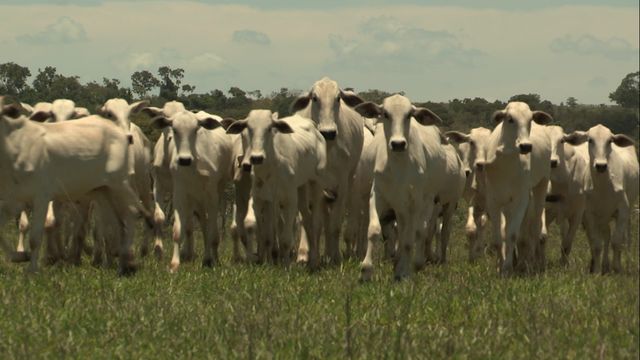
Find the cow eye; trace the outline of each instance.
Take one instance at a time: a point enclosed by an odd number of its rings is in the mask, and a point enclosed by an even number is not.
[[[589,139],[588,142],[589,144],[593,144],[593,140],[591,139]]]
[[[475,145],[475,141],[471,140],[472,141],[469,141],[470,146],[475,147],[476,143]]]
[[[313,94],[312,96],[312,100],[313,102],[317,102],[318,100],[318,99],[317,95]]]

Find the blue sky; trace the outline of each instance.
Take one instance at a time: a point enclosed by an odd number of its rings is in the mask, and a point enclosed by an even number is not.
[[[131,72],[143,69],[154,71],[162,65],[185,68],[185,82],[195,85],[200,92],[237,86],[248,90],[259,89],[266,93],[283,87],[305,89],[324,74],[334,78],[343,86],[363,90],[371,88],[405,92],[416,101],[436,101],[476,96],[504,100],[513,94],[534,92],[557,103],[573,95],[582,103],[607,103],[607,96],[627,73],[639,70],[638,2],[625,0],[539,1],[460,0],[346,1],[269,1],[247,0],[234,1],[94,0],[1,0],[0,5],[0,62],[13,61],[30,67],[33,73],[47,65],[56,66],[61,73],[80,75],[83,81],[117,78],[128,84]]]

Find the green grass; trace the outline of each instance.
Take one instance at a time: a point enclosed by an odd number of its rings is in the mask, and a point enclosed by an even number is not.
[[[359,269],[356,261],[310,274],[298,266],[288,270],[279,267],[231,264],[230,243],[225,241],[223,262],[218,268],[203,270],[199,262],[183,265],[176,275],[167,272],[168,256],[161,265],[149,257],[142,262],[142,270],[132,278],[117,278],[115,270],[93,269],[86,258],[83,267],[53,266],[31,276],[24,275],[24,264],[16,265],[0,259],[0,355],[1,359],[24,358],[337,358],[519,358],[639,358],[639,323],[638,218],[634,216],[632,233],[634,240],[623,275],[595,276],[586,274],[589,256],[585,233],[579,232],[568,269],[557,266],[559,251],[557,228],[553,227],[547,253],[551,264],[543,275],[502,279],[496,275],[491,258],[470,266],[466,261],[466,243],[459,217],[452,236],[450,263],[445,266],[431,266],[407,281],[398,284],[391,281],[391,265],[379,263],[373,281],[367,284],[358,284]],[[15,230],[9,225],[3,232],[6,238],[15,240]]]

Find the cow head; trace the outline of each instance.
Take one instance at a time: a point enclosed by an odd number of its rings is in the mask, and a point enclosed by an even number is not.
[[[490,130],[483,127],[471,129],[470,134],[466,134],[455,131],[450,131],[445,134],[450,141],[458,144],[458,151],[462,160],[466,176],[470,176],[474,169],[478,171],[482,171],[482,166],[483,162],[486,157],[486,149],[491,132]]]
[[[155,107],[149,106],[142,109],[141,111],[146,114],[152,118],[162,115],[166,117],[170,117],[179,112],[183,111],[187,111],[183,104],[177,101],[169,101],[164,104],[162,108]],[[173,135],[170,127],[166,127],[162,129],[164,137],[165,145],[172,140]]]
[[[609,159],[613,144],[620,147],[626,147],[635,145],[633,140],[627,136],[622,134],[618,134],[614,135],[607,127],[599,124],[591,128],[587,131],[576,131],[563,137],[563,141],[571,145],[576,146],[588,141],[589,156],[591,169],[601,173],[607,173],[609,166]]]
[[[350,108],[362,103],[364,101],[351,91],[344,91],[340,89],[336,81],[325,77],[313,84],[310,91],[299,96],[293,103],[291,107],[292,112],[304,111],[302,115],[313,120],[318,125],[318,129],[325,139],[329,141],[335,140],[338,135],[337,119],[340,115],[340,106],[342,101]]]
[[[288,134],[293,133],[291,126],[285,121],[278,119],[278,112],[273,113],[269,110],[252,110],[245,119],[236,121],[231,124],[227,130],[227,134],[238,134],[243,133],[246,138],[247,149],[245,147],[245,156],[243,157],[242,166],[245,169],[250,169],[252,165],[259,165],[268,159],[268,154],[272,153],[273,145],[273,138],[276,132]],[[245,133],[242,132],[247,129]]]
[[[22,104],[23,108],[28,111],[30,120],[41,122],[60,122],[83,117],[90,115],[87,109],[82,107],[76,107],[74,102],[72,100],[64,99],[55,99],[52,103],[44,102],[40,102],[32,107],[27,104]]]
[[[212,130],[221,126],[220,118],[215,115],[207,114],[207,116],[198,116],[188,111],[181,111],[174,114],[170,117],[160,115],[152,119],[152,124],[157,128],[162,129],[170,127],[174,136],[174,140],[178,166],[190,166],[193,162],[196,153],[196,142],[197,134],[200,128],[208,130]]]
[[[383,124],[384,130],[389,141],[388,143],[389,149],[395,152],[402,152],[406,150],[408,146],[407,138],[409,138],[410,122],[413,117],[421,125],[435,125],[441,123],[441,119],[429,109],[416,107],[412,105],[409,99],[401,95],[396,94],[384,99],[383,104],[379,105],[369,102],[358,105],[355,109],[360,115],[370,118],[377,118],[379,123]]]
[[[529,137],[530,136],[531,122],[533,121],[539,124],[544,125],[551,121],[552,117],[547,113],[540,111],[531,111],[528,105],[522,102],[510,102],[504,110],[500,110],[494,113],[493,118],[496,122],[502,125],[502,129],[499,147],[503,153],[507,154],[518,152],[523,155],[531,153],[533,147]]]
[[[120,128],[124,130],[127,135],[130,144],[133,144],[133,136],[130,129],[131,122],[130,117],[131,113],[136,113],[149,106],[147,101],[139,101],[129,105],[126,100],[117,98],[115,99],[110,99],[99,109],[98,113],[105,118],[115,122]]]

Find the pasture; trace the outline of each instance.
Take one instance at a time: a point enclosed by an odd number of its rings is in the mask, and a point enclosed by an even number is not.
[[[551,226],[547,272],[534,276],[502,278],[495,271],[493,258],[485,257],[476,264],[468,264],[461,202],[457,213],[450,246],[450,262],[445,266],[428,266],[426,270],[400,283],[393,282],[391,264],[377,264],[373,282],[358,284],[359,267],[356,261],[345,262],[341,267],[327,267],[313,274],[298,266],[287,269],[276,266],[237,264],[231,263],[231,243],[227,237],[222,244],[222,264],[212,269],[202,269],[199,258],[193,263],[185,263],[177,274],[168,273],[168,255],[160,265],[153,258],[139,259],[141,270],[131,278],[117,278],[116,271],[92,268],[85,256],[83,266],[57,265],[43,268],[39,274],[25,275],[24,264],[12,264],[0,258],[0,353],[3,359],[24,358],[425,358],[502,358],[637,359],[639,355],[639,303],[638,214],[632,216],[632,247],[624,257],[624,273],[620,275],[587,275],[589,251],[584,231],[580,230],[576,238],[569,266],[559,267],[559,238],[557,226]],[[7,240],[16,241],[15,227],[12,222],[1,231]],[[202,244],[198,235],[196,244],[201,255]],[[170,242],[165,238],[165,250],[170,249]]]

